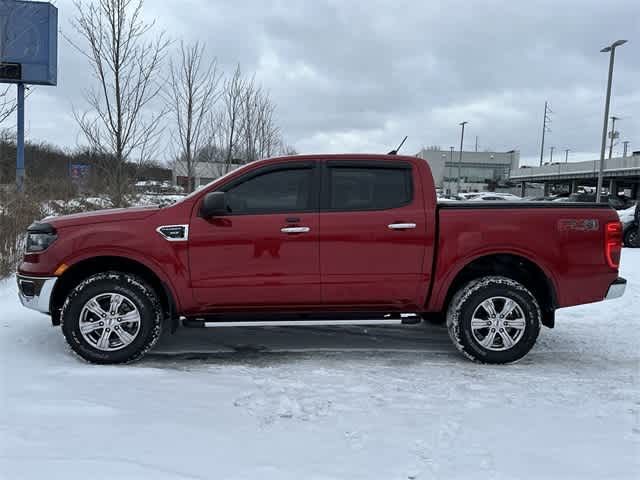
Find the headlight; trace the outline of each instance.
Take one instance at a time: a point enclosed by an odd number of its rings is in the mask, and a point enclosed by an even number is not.
[[[56,240],[57,236],[51,233],[33,233],[29,232],[27,235],[26,250],[27,253],[35,253],[43,251],[47,248]]]

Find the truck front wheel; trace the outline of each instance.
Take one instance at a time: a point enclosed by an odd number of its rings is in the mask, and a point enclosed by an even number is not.
[[[528,289],[521,284],[509,278],[500,276],[487,276],[468,283],[454,295],[447,312],[447,326],[451,339],[459,350],[470,359],[481,363],[502,364],[518,361],[528,353],[535,344],[540,330],[541,312],[537,300]]]
[[[130,274],[118,272],[106,272],[90,276],[74,288],[68,296],[61,310],[61,324],[63,333],[71,349],[82,358],[92,363],[105,364],[127,363],[142,357],[157,341],[161,334],[163,314],[156,293],[140,278]]]

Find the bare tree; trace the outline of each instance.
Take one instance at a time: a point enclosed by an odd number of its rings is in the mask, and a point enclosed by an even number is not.
[[[197,42],[186,47],[181,41],[178,61],[170,61],[170,80],[167,94],[171,105],[171,112],[176,125],[175,131],[180,149],[177,156],[176,167],[183,170],[187,178],[187,191],[192,192],[195,187],[193,183],[195,162],[199,153],[210,141],[212,127],[210,117],[220,96],[219,86],[221,75],[218,71],[216,59],[204,64],[204,45]]]
[[[284,155],[289,156],[298,154],[298,152],[292,145],[288,144],[282,139],[278,139],[276,147],[276,152],[274,152],[278,155]]]
[[[224,166],[221,173],[227,173],[232,166],[241,163],[246,163],[261,158],[271,156],[279,151],[279,147],[282,142],[279,129],[276,125],[274,117],[275,107],[268,93],[257,84],[254,77],[248,80],[243,77],[239,66],[225,83],[222,95],[223,101],[223,108],[215,113],[213,121],[215,132],[215,148],[210,151],[224,152],[222,162]]]
[[[142,163],[150,158],[161,132],[159,119],[167,112],[163,109],[152,111],[151,104],[161,90],[161,86],[156,80],[168,43],[163,34],[151,37],[152,23],[145,23],[142,18],[143,0],[97,0],[87,5],[79,0],[75,2],[77,13],[73,25],[84,41],[84,45],[77,44],[74,40],[67,38],[89,61],[98,86],[96,90],[87,90],[84,95],[90,109],[81,113],[74,111],[75,118],[91,148],[111,159],[103,169],[112,203],[117,207],[126,203],[125,195],[130,187],[130,163]]]
[[[267,92],[261,91],[257,103],[256,141],[257,145],[256,150],[258,158],[262,158],[269,157],[277,153],[280,145],[282,142],[280,128],[276,126],[274,118],[275,114],[275,106]]]
[[[254,78],[245,83],[242,106],[242,135],[244,147],[243,156],[248,162],[275,154],[280,135],[280,130],[275,124],[274,118],[275,106],[271,100],[269,94],[260,87],[256,86]]]
[[[17,109],[17,100],[14,94],[11,93],[11,90],[15,90],[15,86],[11,85],[0,89],[0,125],[11,116]],[[25,86],[25,98],[28,98],[33,91],[34,91],[32,86]]]
[[[214,123],[219,142],[224,151],[224,173],[230,170],[232,164],[240,143],[240,131],[242,127],[241,116],[242,103],[246,88],[246,82],[243,78],[241,72],[239,63],[231,77],[225,81],[224,87],[222,95],[223,101],[223,108],[216,116]]]
[[[3,123],[7,118],[13,114],[17,107],[17,104],[15,100],[10,94],[10,85],[0,90],[0,123]]]

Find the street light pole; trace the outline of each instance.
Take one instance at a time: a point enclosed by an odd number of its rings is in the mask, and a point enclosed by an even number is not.
[[[603,174],[607,132],[610,103],[613,69],[615,53],[615,49],[628,41],[625,40],[618,40],[609,46],[604,48],[599,52],[603,53],[610,52],[610,56],[607,87],[605,102],[605,106],[601,145],[600,160],[597,181],[596,202],[600,204],[601,196],[601,192],[603,184]]]
[[[449,174],[450,179],[451,177],[453,163],[453,160],[454,146],[450,146],[450,159]],[[451,193],[450,191],[449,193]]]
[[[568,149],[565,149],[565,163],[568,163],[568,156],[570,149],[566,148]]]
[[[457,190],[457,194],[460,194],[461,168],[463,152],[463,144],[465,125],[470,122],[466,121],[464,121],[459,124],[462,127],[461,132],[460,149],[458,167]]]
[[[555,149],[554,145],[553,147],[552,145],[550,148],[550,164],[554,163],[553,162],[553,153]]]

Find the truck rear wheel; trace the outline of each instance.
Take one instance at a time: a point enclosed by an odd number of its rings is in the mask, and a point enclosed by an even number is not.
[[[130,274],[118,272],[106,272],[90,276],[74,288],[68,296],[62,308],[61,315],[62,331],[71,349],[82,358],[92,363],[105,364],[127,363],[139,359],[156,343],[161,334],[163,314],[156,293],[140,278]]]
[[[499,276],[487,276],[468,283],[454,295],[447,312],[447,326],[451,339],[459,350],[470,359],[481,363],[500,364],[516,362],[525,356],[535,344],[540,330],[541,312],[537,300],[526,287],[510,278]]]

